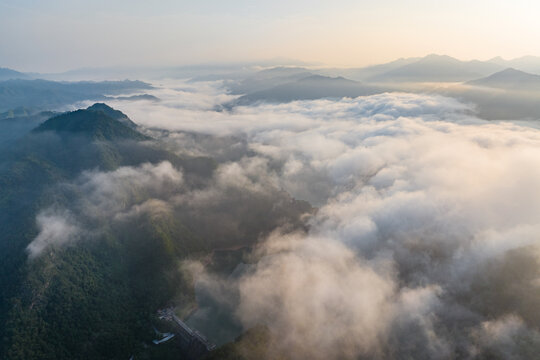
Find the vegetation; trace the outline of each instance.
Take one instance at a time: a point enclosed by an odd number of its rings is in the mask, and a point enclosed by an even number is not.
[[[184,259],[205,257],[215,248],[235,246],[242,248],[257,240],[260,234],[285,223],[284,217],[298,220],[300,214],[310,209],[309,204],[292,200],[282,192],[278,194],[253,195],[230,191],[227,204],[210,204],[196,212],[180,206],[174,213],[137,213],[125,221],[116,221],[106,218],[86,224],[94,230],[87,241],[78,241],[62,247],[49,247],[37,258],[29,260],[26,247],[37,236],[36,215],[45,208],[76,206],[78,197],[86,195],[65,185],[75,182],[84,170],[112,171],[121,167],[168,161],[183,173],[185,183],[191,190],[203,189],[212,178],[216,163],[213,159],[201,157],[181,157],[160,147],[155,141],[139,132],[125,115],[103,104],[97,104],[87,109],[57,115],[44,122],[2,153],[0,168],[0,280],[0,358],[12,360],[25,359],[126,359],[133,355],[140,359],[168,359],[180,353],[177,341],[171,341],[158,347],[150,345],[154,337],[155,310],[169,305],[176,298],[185,303],[194,303],[193,281],[185,276],[179,263]],[[221,251],[213,270],[230,269],[245,256],[241,251]],[[135,187],[130,189],[128,203],[141,204],[149,195]],[[221,223],[234,224],[231,229],[220,228]]]
[[[54,131],[60,133],[68,132],[89,137],[95,140],[106,140],[111,141],[119,139],[148,140],[149,138],[136,131],[119,121],[114,121],[115,119],[108,115],[103,111],[94,111],[88,110],[79,110],[59,115],[48,120],[36,128],[34,132]]]
[[[270,349],[271,339],[271,335],[267,327],[262,326],[258,326],[249,330],[234,341],[219,348],[209,354],[204,360],[230,360],[269,359],[287,359],[286,355],[275,353]]]
[[[54,185],[74,178],[85,169],[112,170],[120,166],[169,160],[177,166],[187,165],[207,173],[212,171],[213,162],[202,162],[211,168],[203,169],[199,160],[180,158],[144,140],[150,139],[125,124],[108,116],[101,111],[83,110],[59,115],[48,120],[6,152],[0,173],[0,220],[3,230],[0,236],[0,287],[3,291],[0,297],[0,325],[2,341],[0,348],[0,358],[15,359],[96,359],[127,358],[130,353],[145,352],[142,344],[152,339],[151,315],[178,292],[191,293],[191,287],[186,285],[179,270],[178,261],[193,253],[207,251],[205,243],[172,217],[142,217],[131,223],[103,229],[99,238],[91,242],[83,242],[65,249],[52,249],[35,261],[28,261],[25,248],[37,234],[35,218],[38,211],[48,205],[70,202],[70,198]]]

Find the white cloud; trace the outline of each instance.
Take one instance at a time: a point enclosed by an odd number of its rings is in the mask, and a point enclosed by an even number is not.
[[[40,255],[47,247],[55,245],[62,245],[74,239],[79,235],[80,229],[79,227],[69,212],[57,213],[50,209],[50,210],[40,212],[36,218],[37,225],[39,229],[39,232],[35,239],[27,246],[27,250],[30,260]]]
[[[170,109],[167,104],[156,105],[164,115],[155,124],[150,117],[143,121],[144,125],[165,127],[171,130],[197,131],[217,135],[244,136],[255,155],[250,161],[259,164],[255,173],[264,174],[250,180],[236,170],[246,168],[239,162],[222,169],[223,178],[249,188],[263,179],[269,179],[297,197],[309,200],[320,207],[307,235],[284,236],[274,235],[262,247],[264,255],[256,266],[235,284],[241,296],[237,314],[247,328],[262,321],[275,331],[279,346],[297,350],[298,357],[324,358],[333,357],[354,358],[359,355],[392,357],[397,348],[416,358],[447,358],[472,341],[468,336],[452,334],[451,328],[463,322],[472,326],[485,316],[483,309],[457,302],[457,295],[482,299],[488,295],[470,293],[470,288],[490,263],[505,256],[509,250],[539,245],[536,235],[540,217],[540,173],[536,165],[540,156],[540,133],[535,129],[510,123],[488,123],[470,116],[468,107],[445,97],[407,94],[384,94],[354,99],[302,101],[237,108],[231,113],[203,110]],[[526,311],[516,306],[515,312]]]
[[[77,201],[70,205],[72,210],[49,208],[39,213],[36,218],[37,225],[40,231],[27,248],[30,259],[35,258],[50,246],[61,246],[78,239],[83,235],[97,234],[107,221],[126,219],[131,216],[143,213],[162,214],[169,212],[168,196],[180,192],[183,185],[183,174],[172,166],[171,162],[162,162],[156,165],[145,163],[138,167],[121,167],[111,172],[102,172],[95,170],[83,172],[73,184],[63,184],[74,190],[77,195]],[[89,223],[95,224],[89,227]]]
[[[278,231],[259,247],[260,261],[235,282],[229,284],[241,297],[235,312],[246,328],[262,321],[274,332],[276,351],[287,347],[298,358],[356,358],[361,355],[375,357],[447,358],[473,350],[482,353],[481,336],[470,336],[472,329],[498,329],[488,324],[490,314],[514,313],[521,319],[523,332],[533,335],[537,325],[526,319],[532,313],[527,304],[540,302],[540,294],[524,289],[531,283],[489,278],[489,269],[520,265],[509,254],[540,246],[537,235],[540,222],[540,131],[510,123],[490,123],[471,117],[468,107],[452,99],[436,96],[405,94],[386,94],[335,101],[321,100],[239,107],[232,112],[215,112],[207,95],[215,93],[205,84],[186,95],[184,91],[173,91],[160,103],[118,103],[118,107],[142,125],[176,131],[192,131],[218,136],[233,136],[246,140],[245,155],[221,165],[208,188],[176,196],[175,203],[188,207],[206,208],[228,194],[241,194],[241,189],[260,195],[270,188],[282,188],[298,198],[307,200],[320,207],[307,234],[281,235]],[[516,295],[501,294],[492,289],[512,284]],[[522,278],[538,279],[537,266],[532,266]],[[107,186],[91,186],[91,191],[108,196]],[[503,296],[515,296],[519,293],[528,301],[504,301]],[[492,347],[497,354],[505,354],[506,348]],[[218,286],[214,280],[206,282],[209,287]],[[204,154],[204,146],[196,150]]]

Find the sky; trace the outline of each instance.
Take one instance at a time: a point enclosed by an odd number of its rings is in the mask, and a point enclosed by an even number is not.
[[[312,0],[238,0],[162,1],[126,0],[46,0],[0,0],[0,67],[8,67],[23,71],[54,72],[84,67],[127,66],[164,66],[206,63],[266,60],[276,58],[284,58],[332,66],[362,66],[390,61],[402,57],[422,56],[432,53],[445,54],[462,59],[487,59],[497,56],[512,58],[527,55],[540,55],[540,27],[537,21],[540,3],[527,0],[504,1],[464,0],[443,1],[439,0],[336,0],[332,1]]]

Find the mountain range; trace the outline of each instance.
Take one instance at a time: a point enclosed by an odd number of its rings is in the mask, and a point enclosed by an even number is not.
[[[109,99],[109,95],[119,94],[123,94],[151,89],[151,85],[140,81],[114,81],[92,82],[87,81],[81,82],[61,82],[42,80],[27,80],[18,79],[14,80],[0,81],[0,112],[2,112],[22,106],[45,110],[49,110],[68,105],[85,100],[104,100]]]
[[[522,71],[531,73],[536,74],[540,74],[540,57],[534,56],[525,56],[517,58],[508,60],[501,57],[497,57],[487,60],[492,63],[497,64],[505,68],[514,68]]]
[[[234,80],[230,77],[223,82],[232,94],[239,94],[239,97],[215,108],[229,110],[238,105],[249,105],[262,102],[275,103],[284,103],[297,100],[311,100],[325,98],[339,99],[345,97],[353,97],[390,92],[432,93],[456,98],[466,103],[474,104],[474,111],[479,117],[489,120],[516,120],[537,119],[540,110],[539,75],[511,68],[505,68],[503,59],[493,59],[487,62],[475,61],[460,61],[447,56],[432,55],[422,58],[401,59],[390,63],[361,69],[310,69],[299,67],[278,67],[247,74],[242,78]],[[536,58],[530,57],[510,62],[532,64]],[[363,81],[349,80],[355,76],[363,78]]]
[[[535,74],[540,74],[540,57],[529,56],[508,60],[498,57],[484,61],[477,60],[463,61],[444,55],[431,54],[424,57],[403,58],[386,63],[359,68],[317,68],[313,69],[298,67],[277,67],[264,70],[249,76],[245,81],[251,84],[257,78],[260,82],[280,79],[283,84],[288,76],[290,81],[292,76],[307,76],[307,73],[335,77],[340,76],[354,80],[365,82],[381,82],[385,83],[394,82],[459,82],[472,80],[487,76],[507,68],[511,68]],[[255,90],[244,86],[243,92],[250,92]]]
[[[267,81],[274,79],[290,77],[301,73],[310,73],[334,77],[342,76],[354,80],[368,82],[388,82],[392,81],[403,82],[412,82],[469,81],[509,68],[514,68],[518,70],[535,74],[540,74],[540,57],[532,56],[525,56],[508,60],[498,57],[487,60],[476,60],[462,61],[446,55],[431,54],[423,57],[402,58],[386,63],[356,68],[328,68],[322,67],[310,68],[299,65],[290,66],[295,62],[289,60],[285,62],[273,61],[262,63],[244,63],[220,65],[200,65],[161,69],[151,68],[131,68],[81,69],[55,74],[25,73],[5,68],[0,68],[0,81],[12,79],[45,79],[49,80],[92,79],[99,73],[98,78],[116,78],[120,72],[124,77],[149,78],[192,78],[198,81],[210,81],[224,79],[238,80],[245,77],[246,70],[250,75],[249,83],[253,84],[256,80]],[[245,88],[240,93],[251,92],[262,89]],[[248,69],[254,69],[264,65],[268,70],[254,71]],[[274,82],[273,86],[279,85]]]
[[[489,75],[507,68],[511,68],[535,74],[540,74],[540,57],[528,56],[508,60],[498,57],[483,61],[477,60],[463,61],[444,55],[431,54],[421,58],[408,58],[400,59],[387,63],[354,69],[322,69],[323,73],[330,75],[341,75],[355,80],[379,82],[422,82],[467,81]]]
[[[475,60],[469,61],[461,61],[451,57],[443,55],[436,55],[432,54],[411,63],[371,76],[368,80],[374,82],[459,82],[473,79],[491,74],[497,71],[501,70],[502,66],[495,63]]]

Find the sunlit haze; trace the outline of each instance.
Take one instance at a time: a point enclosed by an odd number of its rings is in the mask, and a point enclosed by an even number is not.
[[[422,0],[403,1],[395,0],[360,1],[348,0],[325,1],[317,0],[292,0],[255,1],[243,0],[168,1],[118,0],[75,1],[0,0],[0,57],[2,65],[25,71],[55,72],[83,67],[172,65],[259,60],[282,58],[333,66],[361,66],[389,61],[402,57],[418,57],[433,53],[445,54],[465,60],[474,58],[484,60],[497,56],[512,58],[528,55],[540,55],[540,29],[538,25],[539,3],[535,1],[466,0],[444,1]]]

